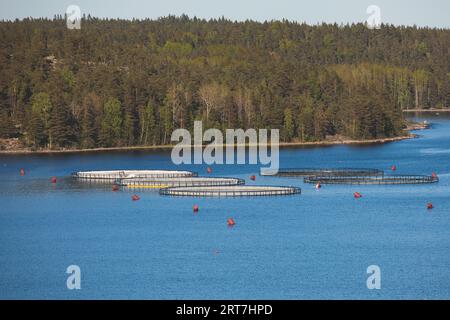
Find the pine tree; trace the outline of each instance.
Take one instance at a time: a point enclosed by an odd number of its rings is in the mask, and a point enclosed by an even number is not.
[[[71,139],[73,134],[72,129],[70,115],[68,111],[64,106],[58,104],[53,107],[52,112],[50,116],[48,127],[49,137],[49,148],[61,147],[65,147],[70,146],[72,139]]]
[[[160,115],[159,117],[161,121],[162,135],[162,144],[165,145],[169,143],[170,139],[173,129],[172,110],[171,109],[168,105],[165,105],[160,108]]]
[[[47,140],[47,136],[45,133],[45,129],[44,124],[42,118],[40,114],[36,112],[32,112],[30,118],[26,134],[28,144],[32,145],[34,147],[38,148],[42,147],[46,144]]]
[[[284,140],[290,142],[294,134],[294,129],[295,131],[294,125],[292,111],[290,108],[286,108],[284,111],[284,125],[283,136]]]
[[[9,112],[5,109],[1,109],[0,112],[0,138],[6,138],[15,137],[17,134],[16,129],[13,123],[12,118],[8,113]]]
[[[90,96],[87,96],[83,101],[82,115],[81,124],[81,148],[91,148],[95,147],[96,137],[95,133],[96,133],[95,127],[96,123],[95,124],[94,108]]]
[[[100,143],[104,146],[108,147],[118,145],[121,133],[122,119],[121,108],[120,101],[116,98],[109,98],[107,102],[105,103],[103,113],[103,118],[101,123],[101,127],[99,137]]]
[[[31,97],[32,108],[31,109],[31,119],[30,134],[34,143],[35,147],[42,147],[44,142],[48,144],[48,147],[52,148],[53,138],[52,134],[49,130],[50,124],[50,119],[53,107],[50,98],[48,94],[44,92],[39,93],[35,94]]]
[[[124,116],[122,128],[122,137],[125,144],[125,145],[130,146],[134,144],[135,137],[134,136],[135,121],[134,117],[132,113],[128,111],[129,112],[126,111]]]

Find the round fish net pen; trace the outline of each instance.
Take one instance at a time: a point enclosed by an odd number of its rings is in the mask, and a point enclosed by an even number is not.
[[[112,170],[110,171],[86,171],[76,172],[72,173],[72,177],[83,180],[117,181],[117,179],[146,178],[168,178],[191,177],[196,177],[197,173],[189,171],[162,170]]]
[[[271,171],[265,170],[261,170],[261,175],[266,176],[293,177],[321,176],[337,176],[341,177],[350,176],[384,176],[384,171],[376,169],[360,168],[285,168],[283,169],[279,169],[278,172]]]
[[[305,183],[322,184],[343,184],[376,185],[384,185],[407,184],[422,184],[435,183],[439,181],[438,177],[434,176],[416,175],[390,175],[388,176],[330,176],[313,176],[305,177],[304,180]]]
[[[165,188],[160,190],[160,195],[177,196],[206,197],[234,197],[257,196],[271,196],[292,195],[301,193],[301,189],[297,187],[285,186],[212,186],[210,187],[185,187]]]
[[[133,179],[121,179],[115,182],[119,185],[124,186],[130,188],[155,189],[159,188],[176,187],[185,187],[208,186],[230,186],[243,185],[245,184],[245,180],[237,178],[225,177],[180,177],[178,178],[155,178]]]

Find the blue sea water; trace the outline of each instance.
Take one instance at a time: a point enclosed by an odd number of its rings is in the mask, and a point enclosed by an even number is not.
[[[298,179],[257,176],[257,182],[249,181],[248,176],[258,173],[258,166],[244,165],[213,166],[213,176],[232,176],[245,178],[248,184],[294,185],[302,187],[302,194],[297,196],[242,198],[181,198],[160,196],[154,191],[139,191],[140,201],[131,201],[132,191],[111,192],[110,186],[88,186],[72,181],[70,173],[77,170],[130,168],[134,169],[155,168],[194,170],[206,174],[206,166],[176,166],[171,163],[169,151],[149,151],[32,155],[0,155],[0,298],[7,299],[353,299],[450,299],[450,117],[418,115],[420,120],[426,119],[433,124],[431,129],[417,132],[421,138],[377,145],[295,148],[283,149],[280,154],[281,167],[370,167],[388,170],[395,163],[398,174],[439,174],[440,183],[428,185],[375,186],[324,186],[320,191]],[[81,269],[81,290],[68,290],[66,286],[66,267],[77,264]],[[369,265],[378,265],[381,270],[381,290],[369,290],[366,285]],[[236,222],[235,228],[229,229],[225,221],[232,216]],[[194,204],[201,206],[198,215],[191,212]],[[56,186],[50,183],[50,176],[58,176]],[[354,191],[362,193],[364,198],[354,199]],[[436,207],[432,210],[425,209],[429,201]],[[20,167],[26,170],[24,178],[19,175]]]

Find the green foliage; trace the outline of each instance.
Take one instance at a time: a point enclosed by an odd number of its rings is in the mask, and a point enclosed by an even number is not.
[[[48,147],[51,149],[57,147],[66,147],[71,145],[72,135],[72,128],[70,116],[68,109],[61,105],[56,105],[53,109],[49,120],[48,131],[49,142]]]
[[[16,128],[15,128],[13,123],[11,117],[5,109],[0,109],[0,137],[4,137],[8,138],[13,137],[16,135]]]
[[[180,43],[176,42],[168,41],[164,46],[161,51],[163,55],[167,55],[172,56],[176,58],[179,58],[188,56],[192,51],[192,45],[189,43]]]
[[[52,109],[52,104],[50,98],[48,94],[43,92],[39,92],[41,93],[34,94],[31,98],[32,113],[39,116],[45,125],[47,125],[49,120]]]
[[[115,98],[109,98],[105,104],[104,107],[99,139],[101,144],[104,146],[109,147],[117,145],[119,139],[121,134],[122,117],[120,101]]]
[[[50,98],[48,94],[43,92],[35,93],[31,98],[31,112],[29,112],[28,133],[28,139],[30,143],[34,146],[38,146],[50,144],[51,148],[51,134],[49,129],[50,127],[51,112],[53,111],[53,107]]]
[[[294,135],[294,126],[293,117],[291,109],[287,108],[284,111],[284,131],[283,129],[284,136],[284,140],[286,141],[290,141]]]
[[[61,72],[61,74],[65,82],[65,86],[66,84],[68,88],[72,88],[75,86],[75,82],[76,80],[74,75],[72,71],[67,68],[64,68]]]
[[[0,137],[20,136],[25,142],[38,148],[84,147],[167,144],[174,128],[192,129],[194,120],[203,120],[205,128],[280,128],[284,141],[317,141],[333,135],[362,139],[389,137],[401,134],[403,125],[402,109],[411,108],[450,107],[450,77],[448,56],[450,30],[384,25],[374,31],[361,24],[347,25],[325,24],[313,26],[285,21],[260,23],[252,21],[234,22],[225,19],[205,20],[171,16],[155,20],[133,21],[90,18],[83,21],[81,33],[68,31],[61,17],[54,20],[36,19],[0,23]]]
[[[125,114],[123,118],[123,126],[122,137],[125,144],[125,145],[130,146],[134,144],[134,139],[135,133],[134,135],[135,121],[134,116],[129,112],[125,112]]]
[[[97,135],[95,113],[95,103],[99,104],[98,97],[94,94],[88,94],[83,100],[81,120],[81,127],[80,146],[83,148],[91,148],[95,147]]]
[[[155,144],[156,128],[155,109],[152,101],[149,100],[146,106],[139,108],[139,127],[140,129],[139,144],[144,145],[148,145],[151,141],[151,144]]]

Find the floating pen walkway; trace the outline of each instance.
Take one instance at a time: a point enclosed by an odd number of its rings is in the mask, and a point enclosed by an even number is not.
[[[72,173],[72,176],[75,178],[87,180],[93,180],[114,181],[118,179],[133,178],[170,178],[189,177],[193,177],[197,176],[197,173],[189,171],[160,170],[113,170],[111,171],[84,171]]]
[[[266,176],[293,177],[321,176],[337,176],[341,177],[350,176],[384,176],[384,171],[376,169],[358,168],[283,168],[279,169],[277,173],[266,170],[261,170],[261,175]]]
[[[436,176],[414,175],[389,175],[387,176],[313,176],[305,177],[304,180],[305,183],[322,184],[343,184],[376,185],[413,184],[424,184],[435,183],[439,181],[439,178]]]
[[[151,178],[129,179],[120,179],[115,182],[119,185],[124,186],[131,188],[149,188],[151,189],[173,187],[185,187],[208,186],[232,186],[243,185],[245,184],[245,180],[237,178],[219,177],[179,177],[177,178]]]
[[[179,196],[208,197],[232,197],[255,196],[269,196],[290,195],[299,194],[301,193],[301,189],[297,187],[285,186],[212,186],[208,187],[185,187],[165,188],[160,190],[160,195]]]

